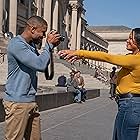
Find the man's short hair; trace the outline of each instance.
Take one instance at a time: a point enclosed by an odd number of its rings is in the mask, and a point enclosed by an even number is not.
[[[25,26],[29,26],[27,25],[32,26],[30,25],[37,26],[48,26],[47,21],[42,18],[43,17],[37,16],[32,16],[27,20],[26,24],[28,24]]]

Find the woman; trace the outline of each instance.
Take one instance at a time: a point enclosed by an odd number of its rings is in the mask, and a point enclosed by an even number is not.
[[[63,50],[59,52],[59,55],[64,57],[67,61],[72,62],[73,62],[84,57],[84,58],[91,59],[98,61],[102,61],[110,63],[122,67],[120,71],[118,72],[116,92],[119,98],[118,101],[118,112],[116,118],[114,127],[113,140],[137,140],[139,127],[140,123],[140,28],[136,28],[131,31],[131,32],[127,41],[126,49],[132,52],[132,53],[125,55],[114,55],[103,52],[97,51],[75,50],[77,51],[69,50]]]

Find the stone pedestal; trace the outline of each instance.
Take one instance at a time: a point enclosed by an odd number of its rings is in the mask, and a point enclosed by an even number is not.
[[[52,25],[51,21],[52,15],[51,11],[52,5],[52,0],[45,0],[44,3],[44,19],[47,21],[48,25],[48,31],[52,30],[51,29],[51,23]]]
[[[71,29],[71,48],[69,49],[76,50],[77,48],[77,13],[78,7],[79,7],[77,3],[71,3],[72,13]]]
[[[10,0],[10,6],[9,19],[9,31],[13,33],[14,37],[16,35],[17,21],[17,0]],[[13,9],[13,7],[14,7],[14,8]]]

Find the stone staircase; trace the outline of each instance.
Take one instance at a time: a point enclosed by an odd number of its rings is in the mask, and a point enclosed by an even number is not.
[[[71,68],[76,68],[76,69],[81,71],[83,78],[84,76],[85,83],[85,87],[91,89],[96,89],[94,88],[99,89],[105,89],[107,88],[108,90],[109,86],[110,85],[106,85],[105,83],[103,83],[97,79],[95,78],[94,77],[95,69],[88,68],[90,67],[88,66],[83,64],[79,64],[81,63],[79,62],[74,63],[74,65],[71,64],[62,59],[58,59],[60,58],[57,56],[54,57],[55,63],[56,64],[57,62],[57,65],[62,64],[66,67],[68,67],[70,71]]]
[[[41,85],[45,87],[45,86],[49,87],[57,85],[57,80],[59,76],[64,75],[67,77],[69,77],[69,73],[71,69],[71,68],[75,67],[77,69],[81,71],[83,78],[84,76],[85,84],[85,88],[90,89],[108,89],[109,87],[109,86],[105,84],[93,77],[94,73],[94,69],[87,68],[89,67],[85,65],[78,66],[80,65],[77,63],[74,65],[72,65],[64,60],[58,58],[58,56],[55,56],[54,59],[54,68],[55,72],[54,76],[52,80],[46,80],[43,73],[39,73],[39,85]]]

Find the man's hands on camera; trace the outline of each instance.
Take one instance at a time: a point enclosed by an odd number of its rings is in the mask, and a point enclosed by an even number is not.
[[[53,31],[50,31],[47,35],[46,41],[49,43],[50,43],[55,47],[59,45],[60,43],[60,37],[61,35],[55,30],[51,30]]]

